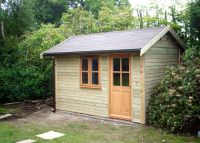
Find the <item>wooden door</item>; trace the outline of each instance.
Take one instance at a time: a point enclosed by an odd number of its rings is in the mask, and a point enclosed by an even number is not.
[[[111,81],[110,88],[110,117],[115,118],[123,119],[127,120],[131,120],[131,97],[130,72],[130,56],[126,55],[117,55],[115,56],[111,56],[110,59],[110,83]]]

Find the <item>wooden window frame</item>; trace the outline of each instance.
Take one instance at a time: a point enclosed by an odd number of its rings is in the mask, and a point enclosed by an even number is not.
[[[101,84],[100,75],[101,74],[100,69],[100,56],[83,56],[85,57],[80,57],[80,87],[83,88],[94,88],[99,89],[101,88]],[[88,72],[87,70],[88,74],[88,84],[86,84],[82,83],[82,73],[86,71],[82,71],[82,59],[87,59],[88,61]],[[98,59],[98,71],[92,71],[92,59],[93,59],[96,58]],[[98,73],[98,85],[94,84],[92,84],[92,73]]]

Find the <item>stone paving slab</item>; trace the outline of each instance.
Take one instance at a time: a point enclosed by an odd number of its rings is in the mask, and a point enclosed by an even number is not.
[[[34,143],[35,141],[36,140],[29,139],[25,140],[16,142],[17,143]]]
[[[61,137],[65,135],[65,134],[53,131],[50,131],[45,133],[37,135],[36,136],[41,138],[44,139],[49,140]]]

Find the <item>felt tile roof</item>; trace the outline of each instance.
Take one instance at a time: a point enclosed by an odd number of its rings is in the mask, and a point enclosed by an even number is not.
[[[74,36],[66,40],[65,40],[52,48],[42,53],[42,56],[51,56],[56,55],[69,54],[96,53],[117,52],[124,52],[139,51],[146,45],[155,37],[161,33],[166,27],[158,27],[156,28],[148,28],[131,30],[123,31],[106,32],[102,33],[97,33],[81,35]]]

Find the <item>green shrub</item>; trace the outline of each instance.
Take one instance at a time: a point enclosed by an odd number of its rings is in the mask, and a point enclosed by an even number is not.
[[[44,25],[39,29],[25,35],[23,40],[17,45],[19,46],[8,44],[15,50],[10,52],[10,50],[3,50],[7,48],[5,47],[2,51],[1,55],[5,55],[4,57],[0,57],[0,102],[6,102],[21,101],[29,99],[41,99],[46,97],[51,94],[51,65],[52,65],[50,60],[44,60],[40,59],[40,53],[52,47],[65,39],[59,28],[55,28],[55,25],[47,24],[49,25]],[[8,59],[12,59],[13,60],[12,64]],[[17,55],[15,59],[14,55]],[[8,61],[11,64],[7,64]]]
[[[200,56],[196,55],[197,51],[193,49],[186,52],[184,59],[185,60],[183,64],[179,66],[175,67],[169,67],[166,71],[162,81],[153,94],[149,104],[148,115],[148,119],[149,123],[157,127],[160,127],[168,129],[173,132],[185,131],[194,130],[195,126],[200,125]]]
[[[51,75],[50,64],[48,64],[49,67],[44,71],[39,70],[41,69],[30,67],[32,68],[26,67],[24,67],[20,65],[16,65],[8,68],[0,68],[0,83],[4,86],[0,86],[0,96],[1,102],[8,102],[21,101],[29,99],[40,99],[45,98],[51,94]]]

